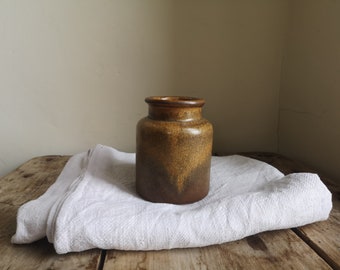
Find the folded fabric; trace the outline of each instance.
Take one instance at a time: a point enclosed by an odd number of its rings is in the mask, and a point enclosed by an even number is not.
[[[275,168],[263,162],[237,155],[222,157],[212,157],[210,190],[207,197],[196,203],[184,205],[177,205],[162,203],[153,203],[143,200],[136,194],[134,176],[135,154],[122,152],[104,145],[98,145],[85,153],[77,154],[70,159],[55,183],[40,197],[21,206],[18,211],[16,233],[12,238],[12,243],[20,244],[33,242],[45,236],[54,244],[57,253],[64,253],[94,248],[132,250],[153,250],[207,246],[240,239],[250,235],[265,231],[295,227],[327,219],[332,207],[331,194],[316,174],[306,173],[298,173],[285,176]]]

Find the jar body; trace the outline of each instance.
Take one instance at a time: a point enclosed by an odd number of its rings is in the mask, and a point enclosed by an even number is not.
[[[194,104],[182,106],[183,104],[160,104],[149,102],[149,116],[144,118],[139,121],[137,126],[136,173],[136,186],[137,192],[142,198],[153,202],[183,204],[195,202],[205,197],[209,191],[213,128],[211,124],[205,119],[201,117],[201,108],[204,103],[197,106]],[[175,97],[175,101],[188,98]]]

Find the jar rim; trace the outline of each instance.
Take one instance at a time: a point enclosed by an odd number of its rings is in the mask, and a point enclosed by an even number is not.
[[[201,98],[192,97],[186,96],[152,96],[145,98],[145,102],[151,105],[167,106],[178,107],[176,106],[183,107],[201,107],[205,104],[205,100]]]

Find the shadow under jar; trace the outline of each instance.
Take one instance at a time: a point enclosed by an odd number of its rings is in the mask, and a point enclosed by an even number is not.
[[[152,202],[182,204],[192,203],[200,200],[206,196],[209,191],[213,128],[209,121],[202,117],[202,108],[205,102],[203,99],[190,97],[172,96],[153,96],[145,99],[149,106],[148,116],[140,120],[137,125],[136,174],[136,185],[137,193],[144,199]]]

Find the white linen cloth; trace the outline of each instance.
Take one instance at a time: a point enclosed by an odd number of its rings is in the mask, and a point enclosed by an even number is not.
[[[134,169],[135,165],[135,154],[122,152],[104,145],[98,145],[86,153],[77,154],[70,159],[55,183],[40,197],[21,206],[18,211],[16,233],[12,238],[12,244],[30,243],[46,236],[59,254],[75,251],[81,251],[93,248],[131,250],[153,250],[207,246],[240,239],[264,231],[295,227],[327,219],[332,207],[331,194],[316,174],[306,173],[298,173],[285,176],[275,168],[263,162],[240,156],[212,157],[210,190],[207,197],[196,203],[184,205],[177,205],[162,203],[151,203],[140,198],[135,191]]]

